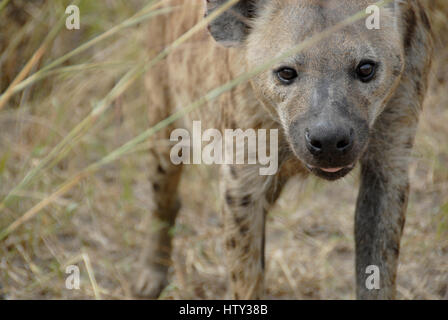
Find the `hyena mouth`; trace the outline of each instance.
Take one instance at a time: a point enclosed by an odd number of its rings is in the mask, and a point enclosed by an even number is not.
[[[310,165],[307,164],[306,166],[311,172],[317,176],[331,181],[339,179],[345,176],[350,172],[352,171],[355,166],[355,163],[352,164],[344,167],[326,168],[322,168]]]

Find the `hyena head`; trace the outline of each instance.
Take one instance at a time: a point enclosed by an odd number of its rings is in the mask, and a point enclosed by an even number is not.
[[[316,175],[329,180],[335,180],[348,174],[367,147],[370,130],[398,84],[403,70],[403,50],[400,21],[400,1],[396,0],[384,7],[379,7],[380,29],[367,28],[366,17],[350,24],[311,46],[278,62],[271,69],[256,76],[251,81],[258,98],[281,124],[291,147],[297,157]],[[247,67],[251,69],[281,55],[305,40],[334,26],[347,18],[367,9],[375,1],[363,0],[243,0],[215,20],[209,27],[210,32],[217,41],[227,47],[236,47],[244,52]],[[227,1],[221,0],[207,0],[208,13]]]

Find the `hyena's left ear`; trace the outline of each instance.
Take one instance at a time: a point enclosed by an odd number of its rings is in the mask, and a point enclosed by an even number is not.
[[[393,10],[395,18],[395,24],[398,29],[403,37],[403,39],[405,42],[405,47],[409,46],[412,39],[410,36],[415,30],[420,21],[430,30],[431,28],[431,24],[427,14],[421,7],[419,12],[417,12],[415,6],[411,1],[399,0],[395,0],[388,4],[389,8]]]
[[[265,0],[241,0],[231,8],[224,12],[210,23],[209,28],[208,28],[211,34],[216,41],[226,47],[236,47],[243,43],[250,31],[249,20],[255,18],[260,4]],[[205,0],[206,4],[206,16],[228,2],[228,0]]]

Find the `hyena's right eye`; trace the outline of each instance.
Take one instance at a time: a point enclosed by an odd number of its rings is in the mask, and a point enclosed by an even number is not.
[[[373,79],[374,76],[376,72],[376,64],[373,62],[368,60],[366,61],[362,61],[358,66],[356,72],[359,79],[363,82],[368,82]]]
[[[287,67],[282,67],[275,72],[277,77],[283,84],[287,85],[292,84],[297,77],[298,77],[298,75],[297,71],[291,68]]]

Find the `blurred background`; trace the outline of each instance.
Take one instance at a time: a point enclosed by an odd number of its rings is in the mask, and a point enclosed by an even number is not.
[[[105,161],[110,153],[148,128],[147,95],[140,72],[142,62],[148,58],[147,21],[155,14],[170,14],[157,9],[158,1],[128,0],[77,1],[81,14],[81,29],[69,31],[65,27],[65,9],[72,2],[60,0],[0,0],[0,162],[0,296],[7,299],[131,299],[131,280],[137,276],[136,261],[148,230],[149,186],[146,168],[148,161],[146,144],[141,144],[115,161]],[[353,232],[354,208],[358,184],[358,171],[350,176],[335,183],[324,183],[312,178],[304,182],[293,179],[269,215],[267,229],[267,299],[354,299],[354,249]],[[448,299],[448,0],[423,0],[430,13],[436,37],[436,54],[431,75],[431,82],[411,164],[412,186],[406,225],[402,241],[398,279],[398,299]],[[183,176],[181,187],[183,206],[175,228],[173,266],[170,270],[170,283],[161,296],[166,299],[218,299],[226,297],[226,276],[219,215],[218,182],[214,168],[190,165]],[[65,285],[67,265],[77,265],[80,269],[80,290],[68,290]],[[101,165],[85,171],[85,168],[99,161]]]

